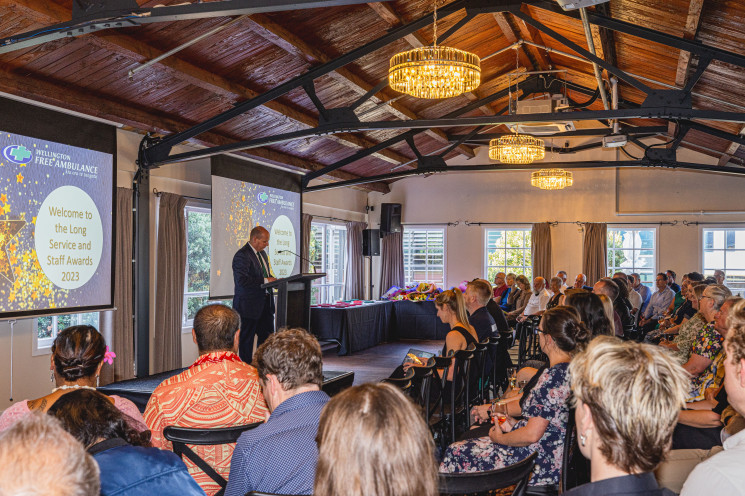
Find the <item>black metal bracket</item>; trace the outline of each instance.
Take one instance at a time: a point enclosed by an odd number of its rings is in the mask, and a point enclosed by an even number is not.
[[[648,93],[640,108],[654,108],[665,107],[679,109],[692,109],[692,104],[691,93],[683,90],[653,90]]]

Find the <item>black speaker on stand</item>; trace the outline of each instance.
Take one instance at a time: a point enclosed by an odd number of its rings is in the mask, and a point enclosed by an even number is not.
[[[364,257],[371,256],[380,256],[380,230],[376,229],[366,229],[362,231],[362,253]]]

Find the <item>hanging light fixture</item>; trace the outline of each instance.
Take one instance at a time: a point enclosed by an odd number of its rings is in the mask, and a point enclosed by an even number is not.
[[[396,54],[390,59],[389,80],[389,86],[395,90],[418,98],[433,99],[447,98],[457,96],[463,93],[474,91],[480,85],[480,58],[474,54],[458,49],[437,45],[437,0],[434,0],[434,40],[432,46],[425,46]]]
[[[511,164],[530,164],[536,160],[542,160],[545,156],[545,146],[543,140],[529,135],[513,134],[490,140],[489,151],[489,157],[493,160],[497,160],[502,163]]]
[[[572,172],[561,169],[541,169],[531,174],[531,185],[545,190],[560,190],[573,185],[573,176]]]

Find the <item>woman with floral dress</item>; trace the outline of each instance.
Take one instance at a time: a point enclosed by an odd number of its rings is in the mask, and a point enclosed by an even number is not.
[[[523,404],[521,420],[510,417],[500,425],[492,426],[488,437],[457,442],[449,446],[440,465],[440,471],[454,473],[487,471],[515,464],[538,451],[536,463],[529,485],[550,485],[558,483],[562,460],[564,439],[568,420],[568,409],[567,400],[570,392],[567,370],[573,353],[584,348],[592,335],[580,320],[578,313],[572,307],[558,306],[545,312],[538,328],[541,349],[549,357],[549,366],[541,375],[536,385],[529,393]]]

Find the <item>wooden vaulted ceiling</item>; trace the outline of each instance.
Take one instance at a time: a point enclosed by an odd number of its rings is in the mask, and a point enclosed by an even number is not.
[[[219,32],[129,77],[129,71],[165,52],[233,19],[227,17],[151,24],[135,28],[118,29],[58,40],[0,55],[0,91],[118,122],[135,130],[170,134],[190,127],[383,35],[386,31],[419,18],[431,11],[432,0],[393,1],[245,16]],[[445,44],[473,52],[482,57],[482,84],[474,93],[434,102],[403,96],[386,87],[356,111],[363,121],[434,119],[507,87],[506,74],[515,71],[516,58],[523,70],[566,69],[568,80],[594,90],[598,86],[591,65],[556,52],[575,53],[510,14],[479,14],[449,38]],[[745,53],[745,2],[729,0],[614,0],[597,8],[603,15],[740,54]],[[595,26],[591,29],[599,57],[641,78],[653,88],[683,87],[698,61],[687,52]],[[200,145],[218,145],[317,126],[319,112],[304,90],[297,89],[193,139]],[[432,43],[433,30],[430,25],[314,81],[317,95],[327,109],[349,105],[387,77],[389,60],[393,53]],[[317,170],[402,132],[396,130],[379,130],[300,139],[241,152],[260,161],[300,170]],[[693,109],[745,111],[745,69],[714,60],[693,89]],[[0,0],[0,39],[71,19],[72,0]],[[328,179],[345,180],[416,166],[416,157],[405,141],[330,173]],[[691,129],[681,145],[719,158],[720,165],[744,163],[745,147]],[[522,11],[583,47],[587,46],[582,24],[577,20],[534,6],[523,5]],[[415,145],[425,155],[448,147],[448,132],[463,133],[463,129],[430,130],[415,136]],[[493,115],[507,105],[506,97],[485,105],[464,116]],[[640,104],[645,94],[623,83],[619,85],[621,99]],[[742,123],[704,122],[710,126],[734,134],[745,133]],[[438,32],[443,33],[467,14],[462,10],[439,21]],[[474,147],[461,144],[444,158],[475,156]],[[183,0],[137,1],[142,7],[177,4]],[[549,51],[528,44],[489,56],[520,40],[548,47]],[[635,119],[629,125],[661,125],[667,122]],[[363,188],[387,192],[386,183],[369,183]],[[587,95],[570,91],[570,98],[585,102]],[[599,98],[589,109],[602,110]]]

